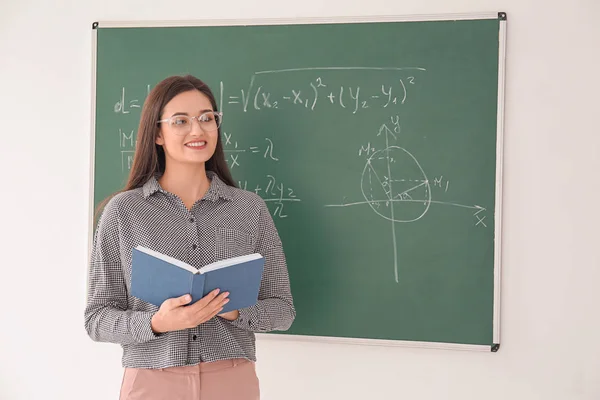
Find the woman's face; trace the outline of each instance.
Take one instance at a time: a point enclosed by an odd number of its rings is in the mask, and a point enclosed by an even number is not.
[[[179,94],[166,104],[161,117],[160,131],[155,143],[161,145],[164,149],[167,166],[175,164],[197,164],[204,163],[210,159],[214,153],[216,147],[218,136],[217,124],[210,101],[207,96],[196,90],[192,90]],[[170,118],[170,121],[163,121]]]

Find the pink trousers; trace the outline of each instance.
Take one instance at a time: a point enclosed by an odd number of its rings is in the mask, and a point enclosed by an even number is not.
[[[148,369],[126,368],[124,373],[119,400],[256,400],[260,398],[259,384],[254,362],[244,359],[234,359],[211,362],[192,366],[175,367],[160,369]]]

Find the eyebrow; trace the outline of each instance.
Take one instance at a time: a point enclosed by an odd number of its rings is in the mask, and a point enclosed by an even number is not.
[[[171,115],[171,117],[172,117],[180,115],[184,115],[188,116],[190,115],[186,112],[177,112]],[[213,111],[215,110],[209,109],[203,109],[205,110],[200,110],[198,115],[200,115],[206,112]]]

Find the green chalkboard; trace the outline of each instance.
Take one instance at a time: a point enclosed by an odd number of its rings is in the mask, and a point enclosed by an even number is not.
[[[504,14],[491,16],[420,20],[258,21],[178,26],[174,24],[94,24],[94,95],[92,207],[124,185],[131,163],[140,111],[149,89],[169,75],[190,73],[209,83],[224,114],[222,133],[229,165],[240,187],[256,192],[266,200],[284,243],[298,318],[288,332],[271,334],[281,337],[323,337],[381,343],[463,346],[496,350],[498,343],[499,270],[502,127]]]

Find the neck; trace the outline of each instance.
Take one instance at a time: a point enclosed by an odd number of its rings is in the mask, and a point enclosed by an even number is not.
[[[199,166],[177,166],[177,168],[170,168],[166,166],[164,174],[159,179],[159,183],[163,189],[178,196],[189,210],[194,203],[202,198],[208,190],[210,186],[210,181],[206,174],[204,162]]]

